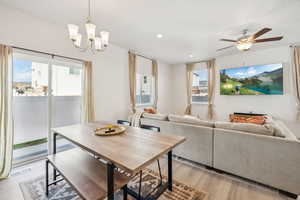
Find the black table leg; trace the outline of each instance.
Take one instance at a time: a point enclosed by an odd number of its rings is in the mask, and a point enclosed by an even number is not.
[[[57,138],[57,133],[54,133],[53,136],[53,154],[56,154],[57,149],[56,151],[57,146],[56,148],[57,144],[56,146]],[[57,173],[55,168],[53,166],[53,181],[55,182],[57,177]],[[56,183],[55,184],[56,186]]]
[[[168,190],[172,191],[172,182],[173,184],[172,177],[172,151],[169,151],[168,154]]]
[[[45,179],[46,177],[45,183],[46,181],[45,187],[46,185],[46,195],[48,198],[49,192],[49,162],[47,158],[46,163],[46,176]]]
[[[108,200],[114,200],[114,172],[115,166],[111,163],[107,163],[107,185],[108,189],[107,187],[108,195]]]

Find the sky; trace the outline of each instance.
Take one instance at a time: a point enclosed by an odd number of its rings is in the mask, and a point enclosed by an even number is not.
[[[207,75],[207,70],[205,69],[201,69],[203,70],[194,70],[193,72],[194,74],[198,74],[199,80],[202,81],[206,80],[206,82],[208,78]]]
[[[16,82],[31,82],[31,78],[32,74],[31,67],[32,63],[27,61],[17,60],[19,59],[14,59],[13,62],[13,81]]]
[[[232,78],[244,78],[251,77],[258,74],[265,72],[268,72],[273,71],[277,69],[282,68],[282,64],[280,63],[278,64],[260,65],[248,66],[237,68],[224,69],[220,70],[220,72],[224,72],[225,70],[225,74]]]

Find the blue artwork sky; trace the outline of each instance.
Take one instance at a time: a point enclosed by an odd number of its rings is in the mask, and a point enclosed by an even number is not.
[[[31,62],[15,59],[13,61],[13,81],[16,82],[31,82],[32,70],[31,72],[32,67],[32,63]]]
[[[237,68],[224,69],[220,70],[221,73],[225,72],[225,74],[232,78],[238,78],[236,79],[251,77],[264,72],[268,72],[273,71],[277,69],[282,68],[282,64],[280,62],[279,64],[275,64],[261,65],[248,66]]]

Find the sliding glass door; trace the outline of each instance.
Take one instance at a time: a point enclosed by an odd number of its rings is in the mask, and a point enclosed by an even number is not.
[[[51,144],[50,135],[51,128],[61,126],[73,124],[80,122],[81,102],[82,64],[71,60],[61,60],[57,58],[52,58],[42,54],[33,54],[29,52],[14,51],[13,58],[13,89],[14,139],[14,163],[18,163],[46,155]],[[61,150],[72,147],[66,141],[59,140],[58,146]]]
[[[81,117],[81,106],[82,84],[82,64],[75,63],[69,62],[65,62],[57,60],[54,60],[52,64],[51,71],[52,76],[51,83],[52,88],[51,99],[51,104],[52,128],[70,125],[80,123]],[[57,143],[58,150],[63,150],[71,147],[71,144],[64,139],[60,138]]]

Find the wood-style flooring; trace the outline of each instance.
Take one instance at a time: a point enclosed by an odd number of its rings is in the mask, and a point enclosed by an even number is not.
[[[190,185],[195,188],[206,192],[207,196],[206,200],[289,200],[293,199],[282,194],[275,190],[240,179],[229,175],[217,173],[200,166],[196,166],[182,161],[174,160],[173,165],[173,175],[176,180],[184,183]],[[37,161],[14,169],[12,175],[7,179],[0,181],[0,200],[23,200],[23,196],[18,183],[41,176],[45,173],[45,161]],[[166,159],[161,159],[161,163],[163,174],[167,175],[167,166]],[[154,170],[158,170],[155,161],[149,168]]]

